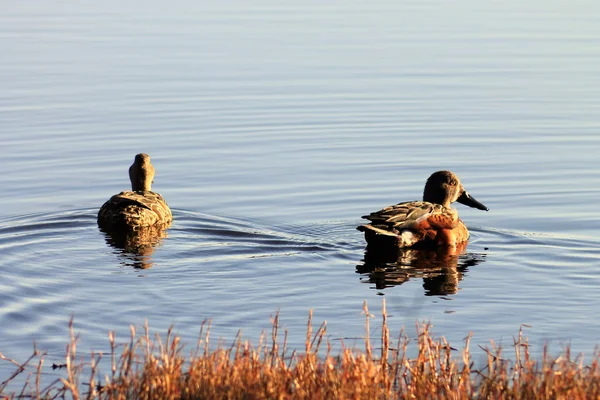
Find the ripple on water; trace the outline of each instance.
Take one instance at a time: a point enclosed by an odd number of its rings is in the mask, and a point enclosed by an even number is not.
[[[260,279],[255,273],[236,266],[242,260],[259,259],[341,251],[345,247],[322,233],[341,229],[339,224],[332,224],[321,233],[306,227],[304,231],[293,227],[267,227],[255,222],[178,210],[174,210],[175,223],[162,237],[155,237],[133,246],[127,238],[116,238],[97,229],[95,208],[48,214],[41,213],[3,219],[0,229],[0,249],[3,255],[0,265],[3,279],[0,283],[0,325],[5,327],[2,333],[6,343],[26,337],[31,343],[36,338],[47,346],[63,342],[67,336],[45,335],[54,331],[65,333],[66,321],[71,314],[83,322],[84,330],[90,333],[98,326],[105,327],[108,321],[125,326],[142,316],[150,318],[162,312],[153,307],[174,297],[168,295],[169,291],[179,287],[190,291],[189,280],[205,281],[212,274],[221,275],[220,282],[246,274],[248,279]],[[219,286],[219,280],[207,280],[213,288]],[[104,338],[105,329],[90,336]],[[64,323],[63,327],[53,330],[58,320]],[[146,283],[136,278],[148,278]]]

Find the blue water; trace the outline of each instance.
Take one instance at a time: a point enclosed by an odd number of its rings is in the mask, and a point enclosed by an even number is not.
[[[509,346],[522,323],[537,355],[547,341],[557,350],[569,342],[575,351],[590,353],[597,344],[600,292],[599,199],[600,31],[597,3],[436,1],[418,2],[244,2],[116,3],[87,4],[66,1],[57,3],[33,2],[5,4],[0,19],[0,140],[0,353],[24,361],[34,344],[48,351],[48,362],[61,362],[68,337],[68,320],[72,315],[81,338],[79,350],[108,350],[107,331],[114,330],[125,341],[130,323],[139,327],[147,319],[152,330],[163,333],[172,323],[188,343],[194,343],[202,321],[212,317],[213,335],[231,341],[239,329],[254,342],[278,309],[282,326],[288,329],[290,347],[302,348],[308,311],[313,308],[316,322],[327,320],[329,339],[359,339],[364,333],[363,300],[378,317],[382,295],[387,301],[392,334],[426,319],[457,348],[470,331],[477,345],[492,340]],[[397,202],[420,199],[425,179],[439,168],[455,171],[473,196],[490,208],[489,213],[456,205],[473,236],[465,253],[439,264],[421,260],[418,268],[365,271],[363,237],[354,229],[362,215]],[[96,226],[96,212],[106,199],[129,186],[127,169],[138,152],[150,153],[157,172],[153,189],[161,193],[174,211],[172,228],[137,255],[117,247]],[[7,376],[15,368],[0,362],[0,376]]]

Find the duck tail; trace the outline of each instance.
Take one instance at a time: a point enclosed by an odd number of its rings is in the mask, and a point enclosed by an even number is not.
[[[401,234],[369,224],[357,226],[357,230],[364,232],[366,241],[368,245],[377,246],[384,246],[407,247],[413,244],[412,241],[412,234],[408,231]]]

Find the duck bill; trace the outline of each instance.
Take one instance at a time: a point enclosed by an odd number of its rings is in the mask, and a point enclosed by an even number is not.
[[[489,209],[484,205],[471,196],[467,191],[463,191],[463,192],[460,196],[456,201],[467,206],[481,210],[488,211]]]

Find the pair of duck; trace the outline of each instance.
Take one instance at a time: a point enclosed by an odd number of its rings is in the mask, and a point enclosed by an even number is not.
[[[456,175],[449,171],[439,171],[432,174],[426,182],[422,201],[413,201],[396,204],[362,217],[370,221],[369,224],[358,226],[357,229],[365,233],[365,238],[369,246],[393,246],[398,248],[425,246],[456,246],[467,241],[469,237],[469,232],[450,203],[457,202],[478,209],[488,211],[487,207],[473,198],[464,188]],[[136,154],[134,162],[129,171],[132,190],[119,193],[110,198],[101,208],[98,215],[98,224],[108,230],[136,230],[156,226],[168,226],[172,220],[171,210],[161,195],[151,191],[155,171],[147,154]]]

